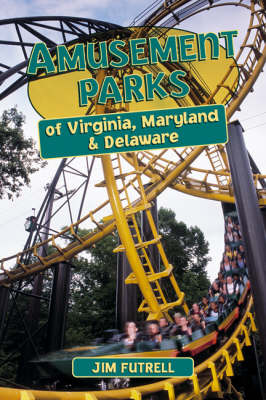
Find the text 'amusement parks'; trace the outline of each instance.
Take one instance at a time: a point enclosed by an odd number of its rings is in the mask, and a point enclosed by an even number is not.
[[[183,98],[189,93],[190,87],[182,78],[186,78],[187,72],[182,69],[175,69],[169,73],[162,71],[155,75],[151,72],[145,73],[141,76],[136,73],[130,73],[130,67],[141,68],[148,65],[155,66],[160,63],[178,63],[211,60],[218,60],[220,56],[221,46],[218,39],[222,39],[227,59],[234,56],[233,38],[237,36],[237,30],[222,31],[217,34],[213,33],[194,33],[182,34],[178,36],[172,35],[167,36],[163,41],[157,37],[141,38],[134,38],[127,41],[119,39],[99,42],[78,43],[68,47],[61,45],[57,46],[55,51],[49,51],[45,43],[37,43],[32,51],[27,70],[27,74],[33,77],[41,73],[46,75],[59,74],[71,71],[84,71],[88,69],[94,71],[105,70],[112,68],[117,70],[127,68],[122,80],[122,90],[114,76],[104,76],[101,83],[96,77],[78,80],[79,101],[81,107],[87,106],[90,99],[96,99],[98,104],[105,104],[110,100],[117,103],[136,101],[152,101],[156,94],[161,100],[167,97],[178,98]],[[165,80],[171,85],[171,91],[164,90]],[[206,42],[212,47],[210,53],[206,49]],[[145,94],[140,90],[145,88]]]

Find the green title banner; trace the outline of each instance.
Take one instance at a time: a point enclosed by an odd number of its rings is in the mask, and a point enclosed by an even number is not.
[[[45,159],[63,157],[83,156],[92,155],[147,150],[152,150],[175,147],[196,146],[227,143],[227,130],[225,110],[224,105],[208,105],[202,106],[135,112],[118,113],[68,118],[40,120],[39,125],[39,136],[41,157]]]
[[[94,358],[78,357],[73,359],[72,364],[72,372],[73,376],[78,378],[93,377],[141,377],[191,377],[194,372],[194,363],[192,358],[108,358]]]

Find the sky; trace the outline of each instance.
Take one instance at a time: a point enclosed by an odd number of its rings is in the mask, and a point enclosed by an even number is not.
[[[73,1],[65,0],[59,0],[55,2],[51,0],[19,0],[19,6],[17,0],[1,0],[1,19],[20,17],[58,15],[84,17],[102,20],[128,26],[132,21],[151,2],[140,0],[77,0]],[[224,227],[221,206],[218,202],[205,200],[189,196],[167,189],[158,199],[158,205],[173,209],[176,214],[176,218],[183,221],[190,226],[199,226],[209,243],[211,260],[208,265],[208,275],[212,280],[216,277],[224,246],[223,239],[223,233]],[[23,189],[23,195],[12,202],[3,199],[0,204],[0,258],[9,256],[22,249],[27,237],[24,228],[25,218],[32,214],[32,208],[38,209],[45,194],[44,187],[52,178],[58,165],[58,160],[50,160],[47,168],[32,176],[31,187]],[[245,139],[247,147],[262,172],[266,171],[265,152],[265,132],[266,127],[265,94],[265,74],[261,74],[254,87],[254,92],[249,95],[241,107],[241,111],[235,114],[234,119],[239,119],[245,131]],[[238,8],[220,8],[215,11],[205,12],[194,18],[183,23],[181,28],[197,32],[216,32],[224,30],[239,30],[239,37],[244,35],[248,19],[247,14]],[[32,137],[37,141],[37,123],[40,118],[31,106],[24,87],[1,102],[0,112],[16,104],[21,111],[26,115],[26,124],[25,129],[26,135]],[[7,63],[17,55],[6,53]],[[1,49],[4,53],[7,49]],[[237,38],[236,45],[239,43]]]

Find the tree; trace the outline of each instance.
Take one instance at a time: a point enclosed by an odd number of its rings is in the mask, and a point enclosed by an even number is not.
[[[207,293],[210,283],[207,277],[206,266],[210,259],[208,256],[209,249],[203,233],[197,226],[191,227],[187,227],[184,222],[177,222],[175,213],[172,210],[164,208],[160,208],[158,216],[159,222],[159,232],[162,236],[162,243],[170,264],[174,267],[173,271],[180,288],[186,293],[186,300],[190,307],[192,303],[199,301],[201,297]]]
[[[116,273],[117,259],[113,251],[118,241],[117,236],[110,235],[99,242],[88,251],[90,258],[79,258],[74,262],[75,266],[71,286],[71,298],[68,317],[67,340],[66,345],[86,344],[90,339],[102,336],[104,330],[114,328],[115,324]],[[179,285],[186,294],[186,300],[190,307],[193,302],[199,301],[202,295],[206,294],[210,285],[206,271],[208,249],[208,245],[201,230],[197,227],[188,227],[182,222],[177,222],[173,211],[162,208],[159,211],[159,229],[167,256],[174,269],[174,273]],[[167,291],[171,298],[171,290],[166,286]]]
[[[19,196],[24,185],[29,185],[30,181],[30,175],[46,165],[46,162],[42,161],[39,156],[39,153],[32,138],[26,139],[24,135],[23,128],[25,121],[24,115],[18,111],[16,107],[10,109],[3,112],[0,122],[0,199],[4,198],[6,195],[9,200]]]
[[[102,337],[104,330],[115,328],[116,277],[117,257],[113,250],[118,244],[118,235],[109,235],[88,250],[85,257],[80,256],[72,261],[73,269],[70,290],[70,297],[67,323],[65,347],[80,345],[86,345],[97,337]],[[187,302],[190,306],[194,301],[199,301],[202,295],[207,293],[210,282],[208,281],[205,268],[208,260],[208,244],[205,240],[203,234],[198,227],[188,227],[182,222],[177,222],[174,211],[166,209],[159,209],[159,229],[167,256],[174,269],[174,273],[181,288],[185,293]],[[26,340],[25,328],[15,307],[10,320],[4,344],[1,349],[0,357],[4,359],[10,354],[16,351],[10,363],[0,366],[0,377],[15,380],[17,366],[21,361],[19,347]],[[29,306],[29,297],[18,295],[17,304],[21,314],[27,317]],[[52,272],[47,270],[42,294],[44,298],[49,298],[52,281]],[[34,339],[37,348],[41,354],[44,350],[46,330],[42,329]],[[48,303],[42,300],[40,314],[40,326],[44,325],[48,317]],[[31,286],[29,282],[22,290],[31,293]],[[48,248],[49,253],[53,248]],[[172,296],[167,296],[170,301]],[[171,294],[169,289],[167,295]]]
[[[66,343],[72,345],[85,344],[95,337],[101,337],[104,330],[108,329],[115,328],[115,310],[116,288],[116,272],[117,258],[113,250],[117,245],[118,240],[117,236],[109,235],[99,242],[89,250],[89,259],[80,257],[73,262],[74,268],[71,282],[69,311],[67,320]]]

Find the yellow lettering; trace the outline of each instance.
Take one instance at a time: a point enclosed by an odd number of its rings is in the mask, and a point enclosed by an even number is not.
[[[124,145],[124,141],[123,137],[119,137],[117,138],[116,138],[115,142],[115,146],[118,147],[122,147]]]
[[[162,143],[165,143],[165,137],[169,137],[169,133],[163,133],[161,134],[162,138]]]
[[[177,132],[172,132],[169,137],[170,142],[173,143],[178,142],[179,138],[179,136]]]
[[[147,372],[153,373],[153,364],[151,363],[146,363],[146,371],[144,372],[149,373]]]
[[[219,121],[218,114],[218,110],[216,109],[213,111],[208,113],[208,120],[211,122],[215,122]]]
[[[141,117],[142,121],[142,126],[143,128],[152,126],[153,128],[155,125],[154,115],[151,115],[149,118],[149,119],[144,115]]]
[[[160,373],[161,371],[160,366],[162,365],[159,363],[154,363],[154,372],[156,373]]]
[[[108,363],[106,363],[106,373],[111,372],[116,372],[116,364],[114,361],[111,365]]]
[[[105,144],[105,148],[109,148],[113,147],[114,143],[114,139],[110,136],[105,136],[104,140]]]
[[[92,372],[95,373],[99,373],[100,367],[100,362],[95,362],[96,368],[97,369],[92,369]]]
[[[121,365],[121,373],[125,373],[123,372],[128,369],[128,363],[123,362]]]

